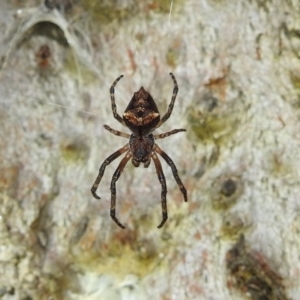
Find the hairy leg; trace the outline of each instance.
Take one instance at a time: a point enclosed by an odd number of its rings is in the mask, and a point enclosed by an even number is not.
[[[161,194],[162,215],[162,220],[161,222],[158,226],[158,228],[161,228],[164,224],[168,218],[167,207],[166,197],[167,193],[167,188],[164,174],[162,168],[161,164],[157,155],[153,150],[152,156],[155,166],[157,175],[162,187]]]
[[[119,226],[124,229],[126,227],[125,226],[121,224],[115,215],[116,213],[116,182],[119,178],[125,166],[132,156],[131,152],[129,150],[121,161],[112,178],[111,185],[111,204],[110,215],[112,218],[117,224]]]
[[[100,199],[100,198],[96,193],[96,191],[101,180],[105,171],[106,166],[110,164],[111,162],[124,153],[129,150],[129,145],[127,144],[122,148],[121,148],[108,157],[102,164],[99,170],[99,173],[91,189],[91,191],[93,195],[96,199]]]
[[[125,75],[121,75],[115,80],[110,89],[111,102],[113,114],[115,119],[116,119],[122,124],[125,126],[126,126],[121,116],[117,113],[117,109],[115,101],[114,89],[119,80]]]
[[[130,138],[130,134],[124,133],[119,131],[112,128],[107,125],[103,125],[105,126],[103,127],[111,133],[115,135],[120,136],[126,138]]]
[[[187,193],[186,189],[182,183],[180,178],[179,178],[177,169],[174,163],[170,157],[156,144],[155,143],[154,149],[167,163],[171,168],[173,175],[177,183],[177,184],[181,191],[184,197],[184,201],[188,201],[187,197]]]
[[[154,135],[154,139],[161,139],[177,133],[179,132],[183,132],[187,130],[185,129],[173,129],[175,130],[171,130],[171,131],[160,134],[158,134]]]
[[[167,113],[162,117],[160,121],[157,125],[156,128],[160,127],[170,116],[172,112],[174,105],[175,101],[178,91],[178,85],[175,77],[171,72],[170,75],[173,81],[174,85],[173,92],[170,104],[169,105]]]

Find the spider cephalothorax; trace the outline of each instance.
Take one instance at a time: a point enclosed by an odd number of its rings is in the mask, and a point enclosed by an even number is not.
[[[151,156],[153,148],[155,143],[153,134],[149,134],[144,136],[140,136],[133,134],[130,137],[129,141],[129,145],[132,153],[132,162],[135,167],[138,167],[142,162],[144,165],[144,167],[148,167],[151,161]]]
[[[156,169],[157,175],[162,187],[161,195],[162,211],[162,220],[158,227],[161,228],[168,218],[166,197],[167,191],[166,183],[161,164],[158,158],[157,153],[166,161],[171,168],[174,177],[184,197],[184,200],[187,201],[187,192],[180,179],[175,165],[171,159],[155,142],[156,139],[164,138],[179,132],[185,131],[185,129],[175,129],[169,132],[153,135],[152,132],[163,124],[171,115],[178,90],[178,86],[174,75],[170,73],[174,86],[172,98],[167,113],[161,118],[155,102],[150,94],[142,87],[134,94],[122,117],[117,112],[114,94],[114,88],[123,75],[117,78],[110,89],[113,116],[122,124],[130,129],[132,133],[131,135],[113,129],[104,124],[105,129],[118,136],[129,138],[129,142],[106,159],[101,166],[97,177],[92,187],[91,191],[95,198],[100,199],[96,192],[105,170],[106,166],[122,154],[126,152],[126,154],[120,163],[113,176],[111,184],[111,209],[110,214],[113,219],[121,228],[125,228],[118,220],[115,215],[116,199],[116,182],[128,161],[131,159],[134,166],[137,167],[142,163],[146,169],[149,166],[152,158]]]

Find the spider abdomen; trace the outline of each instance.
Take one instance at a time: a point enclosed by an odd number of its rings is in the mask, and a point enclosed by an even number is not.
[[[123,115],[123,119],[126,126],[134,133],[138,135],[145,135],[151,132],[160,121],[160,115],[156,105],[151,95],[142,87],[133,95],[133,96]]]

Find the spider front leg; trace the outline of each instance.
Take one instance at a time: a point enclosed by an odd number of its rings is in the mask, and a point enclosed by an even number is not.
[[[167,188],[164,174],[162,168],[161,164],[158,157],[154,151],[152,154],[152,158],[154,162],[158,178],[160,182],[162,187],[161,194],[162,214],[162,219],[161,223],[157,226],[157,228],[161,228],[164,224],[168,218],[167,207],[166,197],[167,193]]]
[[[111,101],[112,109],[115,120],[116,118],[122,125],[126,126],[121,116],[117,113],[117,109],[115,101],[114,89],[119,80],[125,75],[121,75],[115,80],[110,89]]]
[[[125,227],[126,226],[122,225],[116,217],[115,215],[116,205],[116,182],[119,178],[125,166],[132,156],[131,152],[129,150],[121,161],[112,178],[111,185],[111,204],[110,215],[113,220],[117,223],[117,225],[124,229]]]
[[[170,116],[172,112],[174,105],[177,94],[179,89],[178,86],[175,76],[171,73],[170,74],[170,75],[172,79],[174,84],[173,93],[170,104],[169,105],[167,113],[163,116],[157,125],[156,128],[160,127]]]
[[[121,148],[108,157],[102,164],[99,170],[99,173],[91,189],[91,191],[93,195],[96,199],[100,199],[100,198],[96,193],[96,191],[101,180],[105,171],[106,166],[110,164],[110,163],[129,149],[129,145],[127,144],[122,148]]]
[[[187,193],[186,189],[182,183],[180,178],[179,178],[177,169],[174,163],[170,157],[156,144],[155,143],[154,149],[167,163],[171,168],[173,175],[176,181],[178,186],[184,197],[184,201],[188,201],[187,197]]]

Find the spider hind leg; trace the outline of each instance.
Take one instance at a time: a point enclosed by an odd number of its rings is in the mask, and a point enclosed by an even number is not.
[[[161,126],[166,120],[168,120],[172,113],[174,105],[178,91],[179,90],[177,82],[175,77],[171,72],[170,75],[172,79],[174,85],[173,90],[172,98],[167,111],[163,117],[160,120],[156,127],[157,128]]]
[[[118,82],[124,75],[120,75],[114,82],[111,87],[110,89],[111,103],[113,114],[114,118],[119,121],[122,125],[126,126],[123,119],[122,118],[118,113],[117,110],[117,108],[115,100],[115,87]]]

